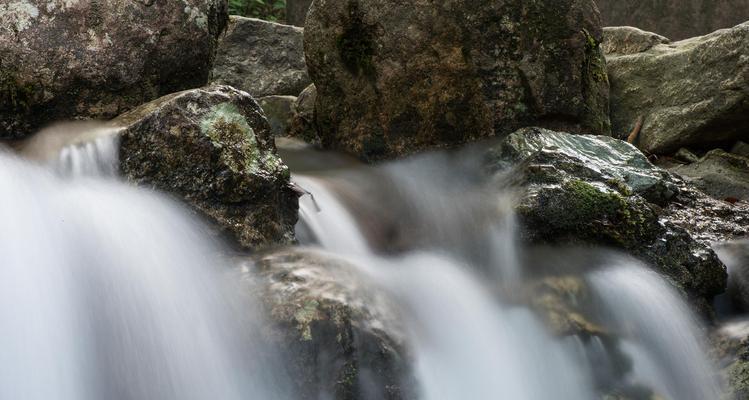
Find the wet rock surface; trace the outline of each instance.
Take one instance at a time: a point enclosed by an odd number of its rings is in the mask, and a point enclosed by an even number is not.
[[[237,16],[231,16],[225,33],[220,40],[214,65],[211,75],[211,82],[229,85],[248,92],[255,97],[262,97],[272,95],[287,95],[296,96],[311,83],[306,68],[303,46],[303,30],[300,28],[257,19]]]
[[[77,0],[11,0],[0,3],[0,138],[21,138],[51,122],[67,119],[107,119],[160,96],[180,90],[206,85],[216,45],[216,38],[224,28],[227,17],[226,2],[219,0],[150,1],[112,0],[81,1]]]
[[[710,247],[706,236],[693,236],[692,230],[695,226],[683,223],[681,212],[702,213],[712,199],[689,188],[682,180],[649,163],[644,155],[628,143],[613,138],[570,134],[531,128],[513,133],[500,145],[490,150],[488,158],[490,167],[502,171],[514,162],[520,174],[520,183],[528,189],[517,208],[521,224],[521,236],[525,242],[536,244],[562,244],[606,246],[621,250],[643,260],[668,277],[697,301],[705,312],[707,305],[702,299],[709,299],[724,291],[726,283],[725,268]],[[703,227],[703,235],[710,229],[715,234],[722,229],[740,229],[741,224],[731,221],[735,210],[726,210],[731,216],[725,216],[725,226]]]
[[[380,292],[368,285],[368,280],[357,272],[355,267],[342,260],[318,250],[302,249],[290,249],[259,255],[245,262],[248,273],[246,277],[258,283],[261,298],[273,323],[272,335],[287,351],[292,358],[289,367],[303,399],[320,399],[350,400],[371,398],[390,400],[414,398],[407,387],[410,371],[397,311]]]
[[[678,40],[706,34],[719,29],[728,28],[749,20],[749,4],[744,0],[633,0],[626,1],[611,0],[596,0],[605,26],[636,26],[646,30],[655,32],[673,39]]]
[[[297,196],[289,186],[289,171],[277,155],[270,127],[259,106],[250,95],[227,86],[218,85],[171,94],[144,105],[115,119],[112,124],[125,127],[121,135],[120,164],[123,175],[136,184],[152,187],[176,195],[207,219],[220,233],[229,237],[233,243],[245,248],[253,248],[276,244],[290,244],[293,240],[293,227],[297,219]]]
[[[704,157],[690,164],[673,168],[672,171],[685,177],[689,182],[717,199],[723,200],[728,199],[732,201],[749,201],[749,158],[744,157],[726,152],[720,149],[710,150]]]
[[[389,0],[357,0],[338,2],[319,0],[312,3],[305,26],[305,49],[310,75],[317,88],[316,117],[323,146],[352,153],[367,161],[387,159],[428,149],[452,147],[481,138],[505,135],[523,126],[536,125],[579,133],[607,134],[609,130],[608,111],[608,80],[600,46],[602,35],[599,13],[593,1],[488,2],[473,0],[456,0],[414,7],[411,3]]]
[[[666,154],[675,152],[682,147],[708,148],[749,137],[749,45],[749,22],[733,28],[712,33],[708,35],[671,43],[660,43],[662,39],[656,39],[653,46],[643,45],[642,36],[654,37],[643,32],[625,39],[617,39],[617,35],[626,35],[632,28],[615,28],[606,31],[611,40],[604,48],[611,50],[630,49],[623,53],[607,53],[607,65],[611,88],[611,118],[613,135],[624,140],[640,119],[643,121],[637,146],[648,153]],[[646,49],[639,52],[630,51],[638,48]]]

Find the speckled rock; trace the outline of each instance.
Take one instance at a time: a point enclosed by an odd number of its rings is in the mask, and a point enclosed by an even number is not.
[[[507,134],[522,126],[537,125],[580,133],[609,134],[608,83],[604,59],[599,45],[602,39],[600,17],[593,0],[498,1],[470,0],[453,0],[438,2],[382,0],[357,0],[345,1],[315,0],[310,8],[305,27],[305,51],[310,74],[317,88],[316,117],[323,146],[352,153],[367,161],[387,159],[432,148],[452,147],[481,138]]]
[[[603,18],[604,26],[634,26],[664,35],[672,39],[679,40],[709,33],[719,29],[728,28],[749,20],[749,2],[744,0],[597,0]]]
[[[749,137],[749,22],[731,29],[718,31],[708,35],[678,42],[656,44],[641,52],[632,52],[622,55],[614,53],[607,55],[607,64],[611,88],[611,119],[615,137],[626,138],[639,119],[643,116],[643,123],[637,146],[650,153],[663,154],[675,152],[682,147],[708,147]],[[617,30],[606,30],[610,37]]]
[[[726,393],[725,400],[743,400],[749,398],[749,321],[744,320],[733,321],[725,323],[717,328],[713,334],[714,352],[715,358],[719,360],[722,373],[730,391]]]
[[[488,157],[490,168],[503,171],[510,165],[516,165],[520,174],[519,183],[528,188],[517,209],[521,224],[521,236],[525,242],[535,244],[599,245],[618,249],[645,261],[667,276],[693,298],[702,311],[706,311],[709,299],[723,291],[726,285],[726,269],[706,242],[697,239],[676,220],[672,221],[664,210],[670,207],[686,208],[681,194],[684,183],[666,171],[652,165],[636,148],[625,142],[609,137],[570,134],[530,128],[513,133],[498,146],[490,150]]]
[[[206,85],[215,49],[216,39],[226,24],[227,10],[225,0],[185,0],[181,1],[125,0],[5,0],[0,3],[0,138],[20,138],[53,121],[64,119],[107,119],[160,96],[180,90]]]
[[[304,26],[307,13],[310,6],[313,0],[286,0],[286,22],[291,25],[302,27]]]
[[[257,99],[270,125],[272,133],[276,136],[282,136],[286,135],[290,127],[293,116],[293,108],[298,98],[291,96],[286,96],[274,95],[264,97]]]
[[[684,177],[691,183],[717,199],[729,199],[749,201],[749,158],[744,157],[726,152],[720,149],[716,149],[709,152],[694,163],[673,168],[672,171]]]
[[[309,86],[298,96],[297,100],[293,106],[293,115],[291,125],[288,134],[291,137],[297,138],[309,144],[320,145],[320,139],[315,120],[315,104],[317,95],[317,91],[314,84]]]
[[[671,41],[667,38],[658,34],[646,31],[633,27],[628,27],[605,27],[602,46],[604,52],[607,56],[635,54],[646,51],[659,44],[669,44]]]
[[[248,92],[257,98],[272,95],[289,95],[296,96],[311,83],[306,68],[303,46],[303,30],[300,28],[257,19],[235,16],[231,16],[225,35],[221,38],[210,80],[215,83],[226,84]]]
[[[175,195],[201,214],[221,233],[243,248],[254,248],[275,244],[287,244],[293,241],[293,228],[297,218],[297,196],[289,186],[290,172],[277,155],[269,125],[257,103],[246,93],[227,86],[213,86],[171,94],[144,105],[115,119],[112,123],[125,128],[121,134],[120,167],[124,176],[136,184],[153,187]]]
[[[405,386],[410,380],[409,364],[404,349],[402,326],[399,322],[397,309],[378,291],[367,285],[367,279],[357,273],[354,266],[321,251],[305,249],[290,249],[258,256],[246,263],[247,278],[259,282],[260,295],[273,323],[273,335],[292,357],[289,367],[303,400],[331,399],[338,400],[378,399],[395,400],[414,398]]]

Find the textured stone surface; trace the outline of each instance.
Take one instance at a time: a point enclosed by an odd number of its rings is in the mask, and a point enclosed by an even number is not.
[[[642,52],[623,55],[607,54],[607,63],[611,89],[611,121],[615,136],[625,138],[641,116],[644,122],[639,137],[638,147],[648,152],[660,154],[676,152],[680,147],[708,147],[749,137],[749,22],[734,28],[715,32],[709,35],[668,44],[657,44]],[[610,37],[617,30],[606,30]]]
[[[677,40],[703,35],[719,29],[728,28],[749,20],[749,2],[744,0],[597,0],[605,26],[635,26],[650,31],[656,32],[672,39]]]
[[[307,12],[313,0],[286,0],[286,22],[291,25],[302,27],[304,26]]]
[[[293,106],[293,115],[291,125],[289,131],[289,136],[300,139],[309,144],[320,145],[320,140],[315,121],[315,104],[317,95],[317,91],[314,84],[308,87],[298,96],[297,100]]]
[[[481,138],[507,134],[522,126],[537,125],[583,133],[607,134],[609,130],[608,111],[608,84],[603,56],[599,46],[602,36],[599,14],[593,0],[519,1],[450,0],[441,2],[381,0],[357,0],[345,1],[315,0],[310,9],[305,27],[305,50],[310,74],[317,88],[316,117],[324,146],[349,152],[369,161],[391,158],[435,147],[452,147]]]
[[[717,199],[732,199],[749,201],[749,158],[743,157],[717,149],[709,152],[703,157],[694,163],[677,167],[671,170],[683,176],[691,183]]]
[[[53,121],[64,119],[111,118],[138,105],[174,91],[202,86],[207,82],[217,37],[224,28],[227,16],[226,2],[222,0],[155,1],[151,0],[5,0],[0,3],[0,138],[20,138]]]
[[[671,41],[667,38],[658,34],[646,31],[633,27],[605,27],[604,30],[602,48],[606,56],[635,54],[646,51],[659,44],[669,44]]]
[[[257,280],[261,289],[260,295],[274,325],[274,336],[291,356],[290,371],[304,400],[330,399],[339,400],[375,399],[392,400],[415,398],[402,386],[409,381],[410,369],[403,342],[403,333],[396,308],[379,292],[367,284],[368,279],[357,273],[356,267],[320,251],[300,249],[290,249],[258,256],[248,264],[248,279]]]
[[[297,98],[293,96],[274,96],[261,97],[257,100],[263,111],[270,125],[272,133],[276,136],[283,136],[287,134],[293,117],[293,107],[296,102]]]
[[[520,182],[528,188],[518,207],[524,241],[535,244],[600,245],[618,249],[643,260],[671,279],[695,299],[703,311],[707,309],[704,300],[722,292],[726,284],[726,269],[706,242],[693,237],[689,231],[680,225],[678,218],[671,219],[665,209],[672,207],[686,208],[687,200],[681,196],[683,182],[666,171],[652,165],[637,149],[625,142],[609,137],[570,134],[532,128],[518,131],[509,136],[501,145],[490,150],[489,165],[498,170],[504,170],[510,165],[517,165],[521,177]]]
[[[121,135],[120,163],[123,175],[136,184],[153,187],[175,195],[201,214],[223,234],[244,248],[253,248],[275,244],[287,244],[293,241],[293,227],[297,218],[297,197],[289,186],[289,171],[277,155],[269,125],[257,103],[248,94],[226,86],[213,86],[172,94],[143,105],[115,119],[112,123],[126,128]]]
[[[231,16],[225,35],[220,40],[211,79],[215,83],[226,84],[247,92],[256,97],[272,95],[288,95],[297,96],[310,82],[306,69],[303,46],[303,30],[300,28],[257,19],[235,16]]]

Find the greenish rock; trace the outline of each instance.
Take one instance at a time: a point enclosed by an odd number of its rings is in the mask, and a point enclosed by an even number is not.
[[[719,29],[728,28],[749,20],[749,2],[743,0],[596,0],[600,9],[605,26],[634,26],[664,35],[675,40],[679,40],[706,34]]]
[[[680,148],[674,155],[674,158],[680,161],[687,163],[693,163],[698,161],[699,159],[700,158],[688,149],[684,148]]]
[[[578,133],[610,134],[607,72],[601,49],[602,33],[599,14],[593,0],[514,1],[454,0],[417,4],[393,0],[357,0],[334,2],[319,0],[312,3],[305,25],[305,49],[310,75],[317,88],[315,117],[323,147],[348,152],[366,161],[389,159],[430,149],[454,147],[483,138],[505,135],[521,127],[535,125]]]
[[[292,120],[294,115],[293,108],[296,103],[297,98],[293,96],[274,96],[261,97],[257,100],[264,112],[273,133],[275,137],[287,135],[292,123]]]
[[[624,140],[641,120],[642,124],[636,144],[643,151],[655,154],[670,154],[682,147],[707,149],[749,138],[749,21],[736,27],[673,43],[658,43],[642,51],[628,54],[610,53],[606,55],[611,95],[611,119],[614,136]],[[628,31],[632,28],[614,28],[605,30],[608,37],[615,37],[615,32]],[[637,39],[631,46],[638,49],[641,40]],[[622,48],[618,45],[603,48]]]
[[[692,297],[700,311],[708,312],[708,301],[714,296],[724,291],[726,284],[726,269],[709,245],[709,241],[696,239],[678,217],[671,217],[670,208],[685,208],[696,203],[690,202],[688,196],[692,194],[683,181],[663,170],[652,165],[634,146],[610,137],[576,135],[535,128],[527,128],[511,134],[499,145],[487,152],[487,165],[490,170],[505,172],[514,164],[518,183],[526,189],[517,209],[521,225],[521,236],[524,242],[534,244],[593,245],[618,249],[648,263]]]
[[[226,0],[143,1],[121,0],[9,0],[0,2],[0,139],[19,139],[55,121],[77,119],[108,119],[149,101],[172,92],[206,85],[218,38],[228,19]]]
[[[289,183],[290,175],[288,169],[277,155],[270,127],[259,106],[250,95],[227,86],[211,86],[172,94],[143,105],[113,120],[112,125],[124,128],[120,134],[120,166],[123,176],[136,184],[155,188],[172,194],[181,199],[205,218],[217,232],[242,248],[255,248],[294,242],[293,227],[296,222],[298,205],[297,198]]]
[[[385,295],[368,284],[369,280],[348,262],[318,250],[306,249],[288,249],[258,255],[251,259],[239,260],[245,264],[246,278],[254,282],[271,321],[272,336],[287,351],[290,358],[289,369],[302,400],[332,399],[337,400],[356,400],[366,398],[389,400],[412,399],[411,362],[405,348],[403,329],[397,308],[387,300]]]
[[[710,150],[704,157],[691,164],[676,167],[671,170],[684,177],[691,183],[710,195],[718,199],[728,199],[749,201],[749,158],[726,152],[720,149]]]
[[[248,92],[256,98],[274,95],[285,95],[296,96],[311,82],[307,72],[303,47],[303,29],[264,20],[231,15],[225,34],[220,39],[215,60],[211,74],[211,82],[229,85]]]

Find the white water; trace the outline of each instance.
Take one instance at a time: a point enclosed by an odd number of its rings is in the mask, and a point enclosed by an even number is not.
[[[288,399],[272,354],[264,353],[264,343],[258,339],[262,322],[253,310],[252,302],[240,296],[239,281],[219,256],[221,250],[180,207],[155,193],[126,186],[113,180],[116,144],[111,136],[67,149],[46,168],[0,151],[0,296],[0,399],[48,400],[143,399]]]
[[[506,399],[540,400],[545,399],[580,400],[601,398],[601,379],[614,389],[647,387],[664,399],[677,400],[718,399],[720,388],[713,374],[714,368],[706,356],[705,338],[687,307],[672,288],[659,276],[615,254],[605,265],[591,266],[588,281],[600,302],[601,323],[609,330],[622,333],[621,351],[633,361],[632,370],[612,379],[615,358],[597,335],[586,340],[554,338],[529,308],[521,304],[511,305],[502,299],[521,289],[524,274],[518,260],[514,217],[503,208],[498,214],[487,213],[481,204],[491,193],[476,193],[438,173],[428,173],[407,162],[384,167],[387,185],[374,178],[383,171],[346,178],[347,206],[339,198],[340,178],[296,176],[294,180],[314,195],[301,198],[299,229],[311,230],[311,242],[347,257],[398,304],[403,313],[416,368],[415,372],[421,400]],[[426,243],[417,241],[412,248],[395,256],[381,255],[362,232],[361,221],[379,222],[377,218],[365,214],[380,206],[397,215],[396,225],[406,220],[403,230],[429,238]],[[377,197],[368,204],[355,204],[348,192],[357,181],[364,187],[377,185],[390,200]],[[494,203],[506,204],[496,192]]]

